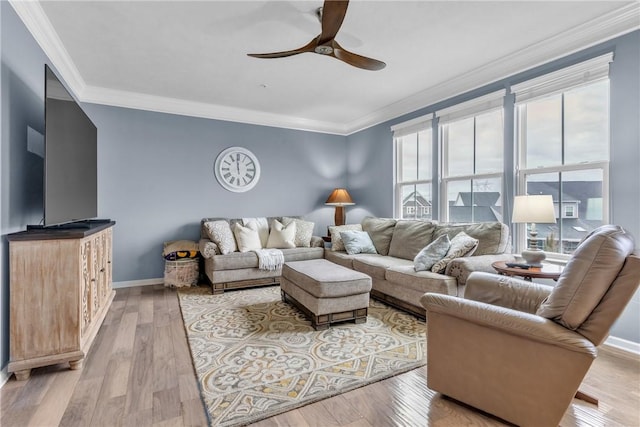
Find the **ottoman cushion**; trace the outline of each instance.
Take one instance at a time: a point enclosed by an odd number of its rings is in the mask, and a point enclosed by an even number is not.
[[[314,259],[316,260],[297,261],[285,263],[282,270],[282,276],[307,292],[317,298],[335,298],[367,293],[371,290],[371,278],[366,274],[354,271],[350,269],[323,259]]]

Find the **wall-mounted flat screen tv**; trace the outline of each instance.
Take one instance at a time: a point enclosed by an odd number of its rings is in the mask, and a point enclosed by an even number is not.
[[[45,65],[45,132],[44,199],[44,225],[49,226],[80,221],[97,217],[97,128],[49,67]]]

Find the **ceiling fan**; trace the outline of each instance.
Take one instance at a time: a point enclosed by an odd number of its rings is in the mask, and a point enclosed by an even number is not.
[[[335,38],[343,22],[347,9],[349,1],[329,0],[325,0],[324,6],[317,10],[317,14],[321,21],[321,33],[305,46],[292,50],[279,52],[260,54],[248,54],[248,56],[259,58],[279,58],[310,52],[333,57],[353,66],[364,69],[371,70],[381,70],[387,65],[383,62],[356,54],[348,51],[338,44]]]

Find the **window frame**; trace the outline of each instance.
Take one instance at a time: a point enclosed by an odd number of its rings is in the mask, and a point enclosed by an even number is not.
[[[403,187],[413,185],[414,188],[420,185],[430,185],[432,188],[431,195],[433,195],[433,152],[434,144],[432,132],[433,131],[432,115],[422,116],[396,125],[391,128],[394,133],[393,138],[394,166],[395,166],[394,181],[394,217],[401,219],[417,219],[418,208],[414,206],[413,213],[413,217],[405,217],[403,205]],[[427,179],[403,180],[403,155],[402,151],[403,147],[399,140],[408,135],[416,135],[416,144],[418,148],[420,143],[419,134],[423,132],[431,137],[431,151],[429,155],[430,167],[432,170],[432,176]],[[420,166],[419,161],[420,156],[416,157],[416,166],[418,171]],[[430,209],[430,219],[433,219],[433,211]]]
[[[491,179],[499,179],[500,196],[500,200],[504,202],[505,196],[504,143],[505,112],[503,106],[497,107],[492,104],[485,109],[478,108],[470,115],[462,116],[438,125],[438,131],[439,139],[438,143],[442,153],[441,160],[440,191],[440,217],[445,222],[450,222],[450,216],[448,198],[448,190],[450,183],[458,181],[470,181],[470,190],[473,201],[473,185],[474,181]],[[450,176],[448,171],[449,161],[449,145],[447,141],[449,134],[449,126],[454,123],[471,118],[473,118],[473,170],[476,171],[477,137],[477,117],[486,114],[499,110],[501,112],[502,122],[502,136],[501,147],[503,159],[503,166],[501,172],[489,172]],[[475,221],[474,216],[473,202],[472,201],[471,218],[471,222]],[[499,91],[500,96],[504,97],[505,92]],[[503,215],[501,222],[504,222],[504,210]]]

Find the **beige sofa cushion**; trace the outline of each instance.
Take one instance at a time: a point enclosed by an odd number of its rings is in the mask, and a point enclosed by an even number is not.
[[[389,248],[397,220],[389,218],[385,218],[365,217],[362,222],[362,230],[367,232],[370,236],[378,254],[384,255],[388,255]]]
[[[425,293],[430,292],[440,293],[450,295],[457,295],[457,282],[455,278],[429,271],[420,271],[416,272],[411,266],[397,266],[386,269],[386,280],[396,285],[408,288]]]
[[[352,264],[354,270],[359,271],[377,279],[385,279],[386,271],[389,267],[398,266],[408,266],[413,268],[413,261],[387,256],[368,254],[362,254],[353,260]]]
[[[484,255],[500,254],[505,252],[509,245],[509,229],[507,225],[499,222],[487,222],[483,223],[469,223],[465,224],[447,223],[439,224],[433,234],[433,240],[444,234],[448,235],[451,240],[460,232],[463,231],[471,237],[479,240],[478,246],[474,253],[475,256]]]
[[[214,255],[211,260],[211,265],[213,269],[218,271],[225,270],[232,270],[252,268],[258,269],[259,263],[258,258],[255,252],[234,252],[224,255]],[[301,248],[281,249],[284,256],[285,262],[294,261],[299,261],[313,259],[319,259],[323,258],[324,248],[314,247],[312,248]],[[266,269],[260,271],[267,273]]]
[[[400,258],[413,261],[417,254],[434,239],[434,231],[437,227],[433,222],[416,220],[398,220],[394,228],[393,234],[389,249],[388,255],[394,257]],[[451,238],[454,236],[448,236]]]
[[[537,310],[536,314],[555,321],[574,331],[584,322],[603,297],[622,268],[626,258],[634,251],[635,243],[631,235],[619,226],[607,225],[598,228],[585,238],[575,251],[562,273],[553,291]]]

